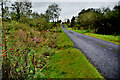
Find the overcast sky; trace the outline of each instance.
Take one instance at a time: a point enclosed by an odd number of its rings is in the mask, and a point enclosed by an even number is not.
[[[64,18],[69,19],[73,18],[72,17],[72,16],[76,16],[82,9],[95,8],[99,8],[108,7],[112,9],[115,5],[117,5],[120,0],[28,0],[32,2],[32,6],[33,6],[32,8],[33,12],[44,13],[45,13],[45,12],[49,5],[53,3],[57,3],[62,10],[61,9],[61,14],[60,18],[62,21],[66,19]],[[10,0],[11,2],[16,1],[25,1],[23,0]]]
[[[82,9],[94,8],[98,8],[109,7],[111,9],[117,4],[119,3],[117,2],[54,2],[57,3],[62,10],[61,9],[61,14],[60,18],[62,21],[66,19],[64,18],[69,19],[73,18],[72,17],[72,16],[76,16]],[[50,4],[55,3],[53,2],[32,2],[33,7],[32,10],[39,13],[45,13],[46,10]]]

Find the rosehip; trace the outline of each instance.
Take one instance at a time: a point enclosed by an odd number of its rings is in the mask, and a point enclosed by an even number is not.
[[[2,56],[5,57],[5,55]]]
[[[34,39],[31,40],[34,41]]]
[[[2,51],[5,52],[5,50]]]
[[[13,48],[10,49],[13,50]]]

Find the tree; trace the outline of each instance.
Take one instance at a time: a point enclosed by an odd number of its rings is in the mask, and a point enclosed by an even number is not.
[[[46,18],[50,21],[51,19],[53,22],[58,20],[59,19],[61,8],[57,5],[59,4],[54,3],[50,5],[49,5],[47,10],[46,11],[45,16],[46,14]]]
[[[95,9],[91,8],[86,9],[88,10],[83,9],[81,10],[82,11],[77,14],[80,15],[87,12],[93,11],[94,13]]]
[[[21,18],[19,17],[25,16],[26,17],[30,17],[31,11],[32,13],[31,7],[32,9],[32,5],[31,2],[16,2],[11,5],[12,7],[11,6],[12,11],[11,14],[12,12],[11,16],[13,17],[14,16],[15,17],[17,21]]]
[[[3,9],[1,9],[4,15],[4,17],[3,15],[4,20],[8,20],[9,19],[10,11],[9,13],[9,8],[6,3],[8,2],[8,0],[4,0],[3,3]],[[2,1],[1,4],[0,5],[2,5]]]
[[[92,8],[86,10],[82,10],[82,12],[79,12],[82,14],[79,14],[76,20],[77,25],[76,23],[75,28],[76,26],[79,30],[80,28],[80,27],[85,29],[88,30],[89,29],[90,30],[94,30],[96,32],[99,27],[101,27],[102,22],[101,22],[103,18],[103,14],[99,12],[98,8],[97,10],[96,10]]]
[[[71,20],[71,24],[70,27],[76,26],[75,25],[75,17],[73,16]]]
[[[67,19],[67,23],[70,23],[70,21],[71,20]]]
[[[63,21],[59,20],[56,22],[60,23]]]
[[[10,14],[9,13],[9,7],[5,5],[5,7],[3,9],[4,16],[4,20],[8,19]]]

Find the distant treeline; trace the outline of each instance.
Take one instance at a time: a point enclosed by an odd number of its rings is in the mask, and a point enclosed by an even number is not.
[[[39,30],[42,31],[40,30],[45,30],[53,28],[57,26],[59,24],[53,23],[56,22],[60,23],[62,21],[60,20],[59,19],[61,9],[58,4],[54,3],[49,5],[44,14],[42,13],[38,13],[39,11],[38,9],[38,12],[33,12],[32,8],[33,6],[32,7],[32,2],[23,2],[17,1],[19,2],[10,3],[12,4],[8,6],[7,3],[8,2],[4,2],[2,10],[3,20],[9,24],[14,22],[16,24],[18,23],[25,24],[29,25],[31,27],[35,27]],[[10,28],[13,28],[13,26],[10,26]],[[21,26],[24,27],[26,26]],[[20,25],[19,27],[21,27]]]
[[[94,33],[103,34],[111,35],[112,34],[117,35],[115,34],[120,34],[119,28],[120,26],[120,6],[118,5],[114,6],[115,7],[111,10],[108,8],[96,9],[90,8],[86,10],[85,9],[81,10],[82,11],[77,14],[79,15],[75,17],[73,16],[72,20],[71,18],[71,24],[70,22],[68,19],[67,22],[68,24],[69,22],[68,26],[73,28],[76,29],[82,29],[94,32]]]

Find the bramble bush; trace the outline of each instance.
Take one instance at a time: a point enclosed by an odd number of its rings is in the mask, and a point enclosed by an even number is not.
[[[5,22],[6,30],[7,33],[10,33],[6,35],[7,46],[7,50],[5,52],[5,46],[3,41],[3,48],[2,46],[3,54],[3,73],[3,79],[6,79],[6,76],[10,77],[8,78],[19,79],[26,79],[41,78],[46,76],[41,72],[47,64],[48,62],[49,64],[49,57],[55,54],[55,50],[54,52],[53,48],[57,47],[56,41],[57,35],[56,35],[49,31],[51,30],[42,30],[41,32],[36,29],[36,27],[30,27],[29,24],[20,23],[14,21],[10,22]],[[9,73],[9,75],[9,76],[5,74],[8,73]],[[5,55],[7,55],[7,59],[6,57]],[[9,70],[9,72],[7,71]]]

